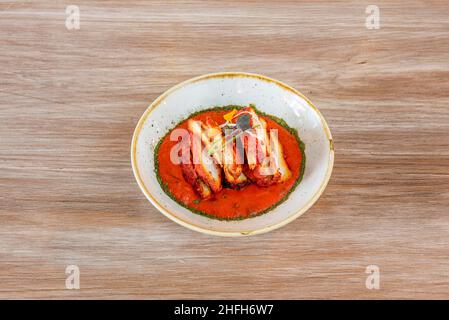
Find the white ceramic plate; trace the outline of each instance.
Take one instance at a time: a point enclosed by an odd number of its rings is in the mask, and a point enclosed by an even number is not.
[[[332,171],[334,155],[331,133],[324,118],[318,110],[305,96],[282,82],[260,75],[237,72],[203,75],[186,81],[173,87],[157,98],[147,109],[137,124],[132,140],[131,158],[134,175],[142,191],[148,199],[159,211],[172,220],[190,229],[209,234],[224,236],[235,236],[261,234],[280,227],[292,221],[304,213],[315,203],[326,187]],[[303,179],[287,200],[268,213],[252,218],[234,221],[225,221],[212,219],[196,214],[181,206],[164,193],[157,180],[154,170],[154,149],[160,139],[176,124],[194,112],[215,106],[255,104],[258,109],[264,112],[284,119],[290,127],[295,128],[305,145],[306,163]]]

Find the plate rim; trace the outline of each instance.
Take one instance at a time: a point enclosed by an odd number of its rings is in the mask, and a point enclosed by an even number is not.
[[[230,237],[247,236],[265,233],[282,227],[298,218],[312,207],[323,193],[330,179],[333,168],[334,160],[334,152],[333,139],[328,125],[324,117],[316,106],[305,96],[300,92],[292,87],[280,81],[260,74],[243,72],[218,72],[205,74],[185,80],[173,86],[160,95],[149,105],[140,118],[134,130],[131,145],[131,162],[133,173],[139,187],[149,202],[165,216],[171,220],[191,230],[210,235]],[[308,106],[312,108],[318,115],[320,119],[326,135],[329,141],[329,158],[326,174],[317,191],[306,204],[296,212],[287,218],[279,222],[272,225],[257,229],[245,231],[221,231],[210,229],[195,225],[180,218],[162,206],[146,187],[141,177],[137,164],[137,159],[136,155],[138,138],[142,129],[143,125],[150,114],[164,99],[174,92],[189,84],[214,78],[236,78],[234,77],[255,78],[264,81],[276,84],[283,89],[289,91],[305,100]]]

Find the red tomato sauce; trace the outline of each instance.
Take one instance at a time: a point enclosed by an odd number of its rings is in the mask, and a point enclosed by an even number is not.
[[[285,128],[270,118],[265,116],[261,116],[267,123],[267,130],[274,128],[278,130],[278,138],[283,147],[284,157],[292,173],[292,177],[283,183],[273,185],[266,187],[260,187],[254,184],[247,185],[239,190],[224,188],[211,199],[203,200],[198,196],[190,185],[184,180],[180,165],[173,164],[170,160],[170,151],[177,141],[170,141],[170,134],[166,135],[160,145],[157,156],[159,177],[166,187],[173,198],[180,203],[193,210],[212,217],[222,219],[238,219],[247,218],[261,213],[274,205],[283,199],[288,193],[302,173],[301,170],[303,158],[301,149],[296,137]],[[224,122],[223,115],[230,111],[226,110],[212,110],[193,115],[192,119],[205,121],[207,117],[213,118],[216,122],[220,124]],[[175,128],[180,128],[187,129],[187,123],[184,121]]]

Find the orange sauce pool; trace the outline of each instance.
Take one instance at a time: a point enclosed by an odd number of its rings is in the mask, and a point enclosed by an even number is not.
[[[239,190],[224,188],[211,199],[205,200],[201,200],[190,185],[184,180],[180,165],[173,164],[170,160],[170,151],[173,146],[177,144],[177,141],[170,141],[170,135],[168,134],[164,137],[160,144],[157,156],[158,168],[158,172],[160,179],[174,200],[194,211],[214,218],[231,220],[232,219],[242,219],[257,215],[262,213],[282,200],[288,193],[302,173],[301,170],[303,158],[301,149],[296,137],[285,128],[270,118],[264,116],[260,116],[266,121],[268,130],[273,128],[278,130],[278,138],[283,147],[284,155],[286,161],[292,173],[292,177],[284,183],[276,184],[266,187],[260,187],[254,184],[247,185]],[[205,121],[207,117],[213,118],[216,122],[220,124],[224,122],[223,115],[230,111],[228,110],[211,110],[194,115],[192,119]],[[187,129],[187,123],[184,121],[175,128],[180,128]]]

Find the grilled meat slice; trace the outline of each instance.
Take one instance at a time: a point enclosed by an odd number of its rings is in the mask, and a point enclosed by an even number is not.
[[[201,177],[203,181],[207,183],[214,193],[221,191],[222,187],[222,176],[220,168],[207,153],[206,149],[203,149],[202,154],[200,157],[200,163],[194,164],[195,170],[200,178]]]
[[[266,126],[266,122],[260,118],[252,107],[247,107],[238,111],[233,118],[233,123],[237,124],[237,127],[241,130],[240,139],[243,142],[247,163],[250,169],[254,170],[258,164],[262,163],[263,159],[268,156],[269,139],[267,133]]]
[[[210,198],[212,194],[211,190],[207,184],[199,177],[192,162],[192,155],[191,151],[190,134],[188,138],[183,142],[186,143],[188,148],[184,149],[189,151],[182,154],[182,161],[181,165],[182,173],[184,178],[193,188],[200,196],[202,199],[206,199]]]
[[[252,170],[247,166],[245,166],[244,174],[253,182],[259,186],[265,187],[279,182],[281,177],[281,173],[277,169],[273,167],[268,158],[261,164],[257,164],[255,168]]]
[[[221,165],[222,163],[223,138],[222,134],[221,129],[215,121],[209,117],[208,117],[205,124],[201,121],[189,119],[188,122],[188,129],[191,134],[195,134],[198,138],[199,136],[202,143],[206,149],[209,155],[211,155],[217,164]]]
[[[182,172],[184,178],[194,189],[200,196],[202,199],[206,199],[210,198],[212,194],[211,190],[207,184],[198,176],[192,163],[187,163],[189,164],[181,164]]]
[[[249,181],[245,174],[242,172],[237,178],[233,178],[235,177],[227,171],[226,167],[223,167],[225,181],[227,186],[233,189],[238,189],[246,185]]]
[[[238,112],[235,116],[236,122],[238,124],[238,117],[245,115],[250,116],[249,128],[245,130],[243,137],[247,164],[244,171],[245,175],[259,186],[268,186],[277,183],[283,182],[287,180],[291,177],[291,173],[284,159],[282,146],[279,142],[276,130],[272,131],[268,134],[266,121],[260,118],[252,107],[247,107]]]
[[[279,141],[277,133],[273,132],[270,132],[270,158],[273,163],[276,170],[280,173],[280,177],[278,181],[279,183],[287,181],[292,175],[292,174],[285,160],[282,145]]]
[[[203,130],[204,130],[204,134],[202,134],[202,141],[206,148],[208,152],[208,154],[212,156],[216,163],[220,165],[222,164],[223,150],[223,140],[222,131],[219,126],[212,118],[208,117],[206,120],[206,124],[201,125]]]
[[[190,132],[191,144],[191,148],[193,163],[195,170],[197,174],[211,189],[215,193],[219,192],[222,188],[222,177],[221,170],[219,166],[209,154],[208,150],[204,147],[203,138],[202,122],[190,119],[188,122],[188,129]]]
[[[235,133],[231,130],[226,130],[225,135],[225,142],[223,148],[223,168],[225,175],[226,180],[232,184],[234,180],[238,180],[242,173],[244,160],[244,151],[242,147],[238,146],[241,142],[236,139]]]

